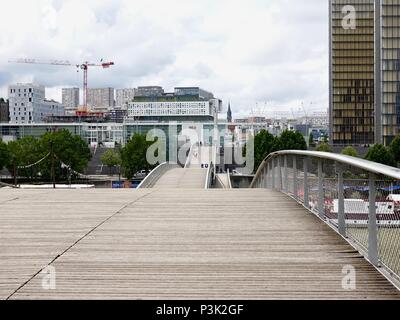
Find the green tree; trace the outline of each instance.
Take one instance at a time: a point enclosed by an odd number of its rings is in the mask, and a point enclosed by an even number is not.
[[[329,153],[333,152],[333,150],[331,146],[327,143],[321,143],[316,149],[316,151],[323,152],[329,152]]]
[[[154,167],[149,164],[146,158],[147,149],[155,142],[146,141],[146,135],[136,134],[132,136],[132,137],[121,150],[121,160],[124,171],[125,176],[129,179],[133,177],[135,173],[141,170],[150,170]]]
[[[396,162],[399,163],[400,161],[400,135],[398,135],[391,143],[389,147],[389,148],[392,153],[394,157]]]
[[[8,165],[9,161],[9,152],[6,144],[0,139],[0,170],[1,170]]]
[[[286,130],[281,134],[279,138],[275,139],[274,150],[307,150],[307,144],[303,136],[300,132],[296,131],[292,131]]]
[[[357,157],[359,156],[357,150],[353,147],[349,146],[345,148],[344,148],[341,153],[341,154],[353,157]]]
[[[121,164],[121,157],[119,152],[112,149],[108,149],[101,157],[101,160],[102,164],[108,167],[111,175],[111,169],[114,167],[120,166]]]
[[[10,141],[7,146],[9,154],[9,159],[8,163],[7,168],[13,176],[15,181],[17,175],[23,177],[28,178],[32,181],[37,177],[38,171],[38,167],[36,166],[30,166],[35,163],[45,156],[45,150],[42,149],[39,140],[31,136],[27,136],[15,141]],[[25,168],[17,168],[19,167],[23,167],[25,166],[29,166],[31,167]]]
[[[257,170],[261,163],[270,153],[276,151],[274,150],[275,140],[276,138],[266,130],[261,130],[254,138],[254,166],[255,170]]]
[[[383,145],[379,144],[375,144],[374,146],[370,148],[365,158],[367,160],[387,165],[392,166],[396,166],[396,162],[394,157],[390,150]]]
[[[91,158],[91,153],[87,144],[80,136],[72,135],[70,131],[64,129],[62,130],[53,132],[49,132],[43,135],[40,141],[42,149],[51,154],[41,165],[41,172],[43,177],[47,179],[51,177],[52,157],[54,157],[55,169],[55,175],[56,179],[66,179],[69,175],[69,170],[61,167],[62,162],[76,172],[83,172]]]

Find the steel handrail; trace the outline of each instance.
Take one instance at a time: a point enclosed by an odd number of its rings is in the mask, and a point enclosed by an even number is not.
[[[400,169],[359,158],[344,155],[325,152],[310,151],[294,150],[288,150],[286,151],[280,151],[274,152],[268,155],[263,161],[259,167],[251,183],[250,188],[253,188],[255,182],[259,177],[262,173],[265,166],[270,159],[278,156],[291,155],[305,156],[310,157],[317,158],[325,160],[329,160],[336,161],[342,164],[349,165],[363,170],[371,173],[384,175],[392,178],[400,180]]]
[[[288,195],[312,212],[328,224],[359,251],[373,265],[393,283],[400,289],[400,258],[393,253],[397,251],[400,222],[400,212],[399,205],[395,203],[387,205],[382,200],[383,195],[378,195],[378,188],[388,184],[392,187],[400,182],[400,169],[393,167],[350,156],[324,152],[296,150],[285,150],[271,153],[261,163],[249,188],[273,189]],[[356,181],[364,188],[367,193],[346,194],[345,184],[354,185],[347,180]],[[364,179],[354,179],[346,176],[346,165],[356,172],[362,172]],[[330,166],[334,168],[335,177],[333,178]],[[312,160],[316,161],[318,165],[312,164]],[[354,228],[358,228],[356,233]]]
[[[167,164],[169,163],[166,162],[162,163],[152,170],[138,186],[137,189],[145,188],[145,186],[150,180],[150,184],[149,185],[153,182],[154,176],[157,172],[161,170],[164,166],[169,165]]]
[[[214,167],[213,162],[211,162],[207,170],[206,178],[205,182],[205,186],[204,189],[209,189],[210,185],[211,187],[212,181],[212,177],[214,169]]]

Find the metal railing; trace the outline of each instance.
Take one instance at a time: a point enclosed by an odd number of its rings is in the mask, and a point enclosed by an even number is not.
[[[232,185],[230,171],[228,168],[226,174],[227,175],[228,185],[228,189],[232,189]]]
[[[181,167],[177,164],[171,164],[167,162],[161,164],[151,171],[146,177],[139,185],[137,188],[139,189],[144,188],[152,188],[161,176],[167,172],[168,171],[175,168],[179,168]]]
[[[192,144],[188,152],[186,161],[184,167],[185,169],[190,167],[193,153],[194,153],[194,151],[198,149],[199,145],[199,143],[197,142],[194,144]]]
[[[381,270],[398,284],[400,279],[400,170],[395,168],[353,157],[331,153],[307,151],[280,151],[271,154],[262,162],[251,184],[250,188],[262,188],[275,189],[289,195],[299,202],[329,224],[355,247],[376,267],[381,267]]]
[[[215,167],[212,161],[208,167],[206,176],[205,185],[204,189],[209,189],[212,185],[215,178]]]

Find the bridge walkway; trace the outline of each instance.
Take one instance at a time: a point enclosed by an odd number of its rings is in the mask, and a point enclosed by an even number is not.
[[[1,188],[0,196],[0,299],[11,299],[400,299],[399,291],[340,236],[310,212],[287,196],[277,191],[262,189],[170,189],[109,190],[103,189],[75,190],[20,190]],[[54,291],[44,289],[42,272],[49,266],[54,268],[56,280]],[[356,272],[356,286],[353,291],[343,286],[343,271],[351,265]]]

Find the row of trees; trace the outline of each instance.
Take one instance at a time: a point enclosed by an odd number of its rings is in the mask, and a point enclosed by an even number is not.
[[[73,171],[81,172],[86,168],[88,163],[91,158],[91,153],[85,141],[80,137],[72,134],[66,130],[59,130],[61,131],[49,132],[38,139],[33,137],[28,136],[15,141],[12,141],[6,144],[0,140],[0,169],[7,168],[14,178],[18,176],[31,180],[65,180],[77,175]]]
[[[396,167],[400,162],[400,135],[394,139],[388,147],[381,144],[376,144],[371,147],[368,151],[364,158],[367,160],[387,165]],[[359,155],[355,148],[349,146],[342,150],[342,154],[351,156],[355,157],[359,157]],[[333,152],[332,147],[326,143],[321,143],[316,149],[316,151],[327,152]]]
[[[58,181],[76,178],[77,173],[82,173],[86,168],[92,156],[89,148],[86,142],[80,136],[72,135],[67,129],[54,132],[49,132],[45,134],[39,139],[28,136],[18,140],[12,141],[7,144],[0,140],[0,170],[7,168],[14,178],[21,177],[29,180],[32,182],[36,180],[49,181],[53,178]],[[111,149],[106,151],[101,158],[102,163],[110,168],[115,167],[120,167],[127,178],[132,178],[137,171],[144,170],[150,170],[154,167],[147,162],[146,157],[147,150],[154,142],[146,141],[146,135],[135,134],[126,144],[122,149],[113,150]]]
[[[276,137],[267,131],[263,130],[254,137],[254,167],[257,168],[259,167],[261,163],[270,153],[282,150],[307,150],[307,144],[304,138],[300,132],[294,131],[284,131],[280,136]]]
[[[137,172],[141,170],[145,170],[149,171],[155,167],[149,164],[146,158],[147,150],[154,142],[150,142],[146,140],[146,135],[136,134],[135,133],[122,149],[118,150],[109,149],[102,155],[101,160],[104,165],[110,168],[110,172],[112,167],[119,167],[123,169],[124,176],[129,179],[133,177]]]
[[[273,152],[281,150],[307,150],[307,145],[303,137],[300,132],[287,131],[283,132],[280,137],[276,137],[264,130],[257,134],[254,139],[255,157],[255,168],[258,168],[267,155]],[[400,134],[391,143],[387,148],[381,144],[376,144],[369,149],[368,152],[364,158],[367,160],[395,167],[400,164]],[[315,151],[326,152],[333,152],[332,148],[327,141],[324,141],[316,147]],[[354,157],[359,157],[357,150],[350,146],[342,150],[342,154]]]

